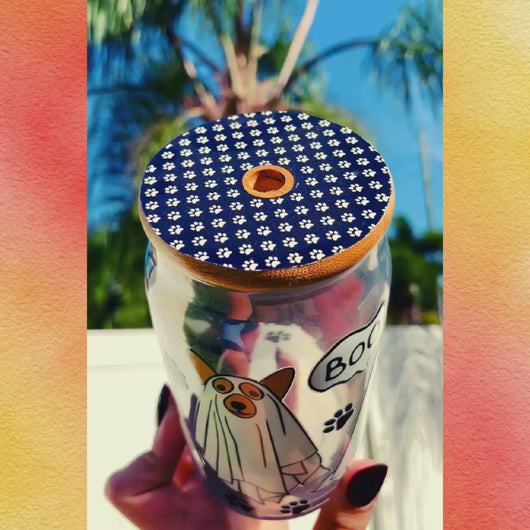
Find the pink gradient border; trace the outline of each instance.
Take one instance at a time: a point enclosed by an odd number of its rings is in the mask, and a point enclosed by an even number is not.
[[[28,0],[22,3],[3,3],[0,24],[0,69],[2,76],[0,95],[0,169],[2,185],[0,216],[2,228],[0,262],[1,279],[0,304],[2,311],[0,370],[3,383],[0,387],[0,454],[1,528],[82,528],[86,526],[86,167],[86,12],[83,3],[68,0],[60,2]]]

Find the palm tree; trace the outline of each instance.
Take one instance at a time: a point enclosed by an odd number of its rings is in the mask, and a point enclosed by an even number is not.
[[[431,8],[430,0],[424,13],[407,6],[391,30],[373,38],[361,38],[338,44],[312,57],[307,57],[306,41],[318,7],[318,0],[307,0],[296,28],[290,35],[280,23],[272,39],[266,37],[264,20],[272,21],[284,7],[279,2],[260,0],[88,0],[89,133],[89,167],[88,184],[89,231],[97,232],[98,227],[91,215],[103,196],[103,203],[114,216],[110,221],[111,228],[118,228],[133,203],[139,172],[162,143],[197,123],[236,113],[264,110],[297,109],[341,123],[359,132],[359,123],[346,111],[332,107],[323,101],[315,87],[315,69],[327,58],[346,49],[364,48],[370,51],[375,73],[384,84],[390,79],[402,92],[405,103],[409,104],[412,84],[419,78],[434,102],[441,91],[441,41],[436,32],[439,12]],[[212,57],[197,45],[184,37],[180,28],[186,16],[191,16],[212,35],[222,53],[222,58]],[[118,284],[117,273],[104,280],[108,293],[111,285]],[[108,301],[92,301],[90,312],[109,305]],[[94,243],[101,253],[108,239],[99,236]],[[126,217],[128,227],[134,220],[135,212]],[[114,325],[121,324],[114,310]]]

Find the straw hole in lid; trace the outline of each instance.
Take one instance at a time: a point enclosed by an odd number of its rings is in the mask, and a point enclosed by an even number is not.
[[[279,166],[259,166],[251,169],[243,176],[243,187],[249,193],[257,197],[272,198],[281,196],[289,192],[294,187],[294,178],[291,172],[286,169]]]

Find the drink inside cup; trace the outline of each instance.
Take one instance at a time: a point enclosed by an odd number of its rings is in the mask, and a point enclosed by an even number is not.
[[[278,112],[233,116],[196,128],[172,141],[154,157],[145,173],[140,198],[140,216],[150,241],[146,262],[146,288],[152,319],[162,350],[173,395],[180,410],[184,431],[207,490],[234,510],[257,518],[282,519],[303,515],[323,505],[358,448],[362,432],[364,400],[380,344],[389,293],[390,259],[385,234],[393,210],[393,186],[384,161],[369,144],[346,128],[300,113]]]

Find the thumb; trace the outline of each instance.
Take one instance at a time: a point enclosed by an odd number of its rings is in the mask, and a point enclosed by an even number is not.
[[[371,460],[359,460],[350,465],[326,504],[322,509],[315,526],[313,530],[365,530],[370,520],[376,503],[376,498],[387,474],[387,466]]]

